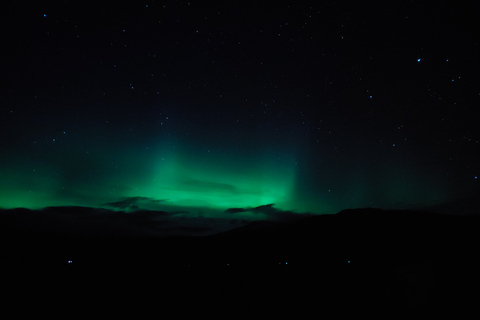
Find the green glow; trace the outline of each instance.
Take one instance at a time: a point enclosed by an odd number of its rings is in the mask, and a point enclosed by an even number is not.
[[[84,149],[66,148],[58,155],[56,149],[40,149],[33,155],[24,158],[16,157],[0,159],[0,208],[24,207],[34,209],[50,206],[64,206],[68,205],[98,207],[104,207],[124,199],[147,199],[133,204],[133,208],[181,212],[196,216],[232,219],[224,210],[231,208],[250,208],[270,204],[279,210],[315,213],[335,213],[343,209],[360,207],[403,208],[441,200],[442,195],[449,194],[440,181],[433,180],[434,175],[402,162],[378,165],[351,161],[343,164],[329,161],[327,152],[324,160],[311,156],[306,152],[301,156],[296,153],[297,145],[285,145],[281,143],[265,146],[217,144],[212,142],[194,143],[190,141],[175,141],[163,139],[158,144],[143,142],[137,145],[130,143],[123,148],[102,143],[88,149],[88,154]],[[261,219],[266,217],[262,213],[247,211],[235,213],[235,219]],[[118,207],[113,209],[123,210],[128,208]]]
[[[1,178],[0,181],[0,190],[1,198],[0,207],[5,208],[11,208],[22,207],[36,209],[44,207],[46,203],[51,202],[60,205],[60,203],[52,200],[50,191],[55,188],[55,179],[44,176],[39,172],[28,170],[17,165],[13,165],[0,171]]]
[[[102,150],[92,150],[88,154],[66,155],[49,163],[23,163],[19,165],[8,164],[8,170],[3,170],[0,187],[3,197],[0,206],[4,208],[24,207],[34,209],[51,206],[74,205],[100,207],[107,203],[130,197],[144,197],[159,202],[154,205],[150,203],[142,203],[142,208],[176,211],[207,211],[216,216],[228,208],[253,207],[274,203],[276,208],[286,210],[296,210],[292,197],[295,178],[295,161],[293,157],[264,153],[255,153],[247,158],[237,153],[204,152],[180,146],[173,148],[171,144],[164,143],[159,148],[137,150],[131,147],[128,152],[108,153]],[[254,217],[249,213],[251,219],[259,219],[262,215],[257,213]]]
[[[241,164],[241,160],[225,159],[215,155],[203,160],[192,158],[192,154],[186,155],[171,154],[166,157],[158,157],[153,176],[150,182],[145,184],[142,188],[140,195],[157,199],[164,199],[171,203],[183,206],[203,206],[213,208],[224,209],[235,207],[257,206],[271,203],[275,203],[277,207],[285,209],[289,202],[294,180],[294,163],[277,163],[264,159]],[[126,196],[133,196],[137,190]]]

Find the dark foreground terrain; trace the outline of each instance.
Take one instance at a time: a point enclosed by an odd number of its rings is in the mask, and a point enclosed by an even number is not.
[[[367,315],[390,318],[417,316],[450,316],[456,318],[477,313],[479,278],[480,216],[453,216],[416,212],[361,209],[343,211],[335,215],[315,216],[287,224],[259,223],[209,237],[146,238],[116,238],[82,237],[23,230],[2,212],[1,275],[2,309],[18,318],[34,314],[48,318],[81,319],[126,317],[163,319],[192,317],[231,319],[293,319]]]

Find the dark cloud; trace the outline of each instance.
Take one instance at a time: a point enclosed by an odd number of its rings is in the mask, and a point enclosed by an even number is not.
[[[98,208],[74,206],[66,207],[49,207],[39,210],[4,210],[4,217],[11,217],[12,221],[26,234],[35,233],[39,230],[44,234],[79,237],[158,237],[200,235],[214,234],[232,228],[238,224],[231,225],[230,220],[220,217],[202,217],[189,211],[171,211],[140,209],[143,205],[161,202],[163,200],[157,200],[146,197],[130,197],[106,204],[110,208]],[[192,206],[191,210],[199,209]]]
[[[227,213],[239,213],[248,211],[248,209],[240,208],[230,208],[224,211]]]
[[[274,208],[274,204],[266,204],[268,205],[263,205],[256,207],[251,210],[252,211],[256,213],[263,213],[267,215],[269,215],[286,212],[288,211],[284,211]]]
[[[82,207],[78,206],[62,207],[49,207],[39,210],[6,210],[3,217],[8,219],[4,221],[10,228],[21,230],[21,234],[35,234],[41,231],[41,235],[84,237],[165,237],[170,236],[209,235],[240,227],[260,219],[275,222],[287,222],[304,218],[307,214],[278,209],[272,204],[244,208],[238,207],[230,208],[224,211],[202,211],[206,208],[196,207],[175,208],[164,204],[165,200],[158,200],[147,197],[136,196],[122,198],[116,201],[103,204],[103,208]],[[158,208],[168,208],[162,211]]]
[[[268,205],[263,205],[255,207],[239,208],[230,208],[224,211],[227,213],[235,214],[238,213],[251,212],[255,214],[264,214],[267,220],[280,221],[289,221],[301,219],[307,216],[313,214],[307,213],[296,213],[292,211],[286,210],[281,210],[274,207],[274,204],[266,204]]]
[[[84,207],[50,207],[37,211],[36,220],[39,225],[43,225],[42,229],[49,229],[55,233],[62,233],[77,236],[155,236],[161,235],[162,228],[171,223],[170,218],[171,214],[165,211],[139,210],[131,212],[121,211],[114,211],[107,209]],[[39,226],[31,226],[36,229]]]
[[[160,200],[147,197],[136,196],[134,197],[125,197],[118,201],[103,204],[103,206],[116,209],[131,211],[135,211],[146,205],[153,205],[161,203],[166,200]]]

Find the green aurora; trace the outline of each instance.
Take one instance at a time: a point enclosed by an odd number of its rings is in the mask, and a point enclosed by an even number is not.
[[[426,186],[422,181],[426,181],[417,167],[407,167],[401,163],[380,166],[364,161],[361,156],[340,163],[325,147],[325,156],[319,160],[310,155],[308,147],[302,147],[301,140],[290,138],[291,143],[284,143],[286,136],[270,141],[268,149],[255,143],[254,139],[243,145],[230,146],[223,139],[211,140],[203,143],[194,139],[165,139],[159,143],[145,141],[135,144],[114,144],[106,138],[98,139],[96,145],[90,145],[88,149],[70,144],[69,140],[76,140],[67,133],[47,147],[38,147],[36,143],[23,156],[19,150],[12,156],[4,158],[1,173],[0,189],[2,196],[0,207],[5,208],[23,207],[37,209],[49,206],[88,206],[96,208],[109,208],[108,204],[128,199],[148,199],[148,201],[137,201],[130,207],[114,209],[130,210],[139,209],[194,212],[217,217],[229,208],[252,208],[272,203],[279,210],[314,213],[334,213],[346,208],[373,206],[387,208],[401,208],[435,202],[444,192],[441,185]],[[248,219],[259,218],[248,215]]]
[[[274,6],[220,3],[206,6],[176,1],[168,4],[123,3],[118,5],[98,4],[95,9],[77,4],[25,6],[22,2],[14,3],[5,16],[9,26],[3,47],[0,122],[0,208],[40,209],[55,206],[78,206],[119,211],[155,210],[191,217],[233,218],[241,220],[270,219],[281,213],[331,214],[350,208],[412,209],[444,204],[467,198],[478,198],[480,152],[477,67],[478,51],[471,29],[456,23],[443,26],[445,16],[426,18],[398,10],[382,12],[382,8],[344,4],[279,3]],[[429,15],[444,11],[438,11],[426,9]],[[424,10],[411,6],[412,12]]]

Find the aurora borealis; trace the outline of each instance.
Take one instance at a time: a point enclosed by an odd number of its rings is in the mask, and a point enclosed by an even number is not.
[[[80,206],[129,211],[142,209],[180,212],[189,217],[232,217],[227,209],[238,208],[239,219],[271,218],[253,213],[247,209],[270,205],[280,212],[320,214],[335,213],[346,208],[373,207],[388,209],[422,208],[478,195],[479,155],[478,35],[474,33],[468,8],[455,8],[443,2],[428,5],[405,3],[393,9],[387,5],[263,2],[252,5],[230,2],[201,3],[177,1],[139,1],[92,7],[75,2],[7,6],[5,13],[9,20],[3,47],[0,119],[0,208],[41,208],[53,206]]]

